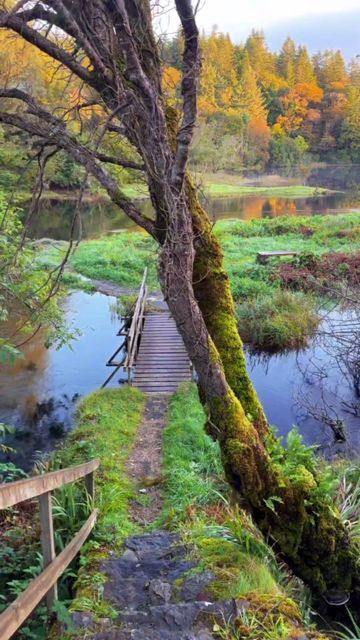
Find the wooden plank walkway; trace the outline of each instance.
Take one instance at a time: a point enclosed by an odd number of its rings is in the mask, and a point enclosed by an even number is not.
[[[173,393],[178,387],[180,383],[191,379],[191,373],[190,362],[184,345],[175,323],[169,312],[163,313],[146,313],[139,350],[137,355],[133,385],[146,393]]]

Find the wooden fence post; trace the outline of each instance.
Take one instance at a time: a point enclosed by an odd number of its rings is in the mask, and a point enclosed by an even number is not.
[[[40,526],[41,524],[41,540],[43,556],[44,570],[56,558],[55,551],[52,510],[51,491],[39,496]],[[46,595],[46,602],[49,616],[50,615],[54,602],[57,598],[57,584],[55,583],[49,590]]]
[[[86,491],[93,501],[95,497],[95,474],[96,473],[92,472],[85,476],[85,483]]]

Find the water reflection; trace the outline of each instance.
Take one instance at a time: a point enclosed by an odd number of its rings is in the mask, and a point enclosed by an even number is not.
[[[349,319],[349,312],[335,312],[327,315],[322,324],[318,335],[308,348],[301,351],[267,355],[253,353],[250,349],[246,349],[246,357],[251,376],[270,423],[278,428],[280,434],[285,436],[293,425],[298,426],[306,444],[318,444],[325,455],[330,456],[340,453],[351,456],[360,449],[360,418],[349,411],[348,407],[358,402],[351,379],[343,372],[338,355],[339,341],[334,339],[333,326],[342,324]],[[344,421],[346,439],[344,443],[336,439],[334,431],[324,419]],[[355,336],[358,326],[358,318],[354,326]]]
[[[59,438],[72,427],[77,398],[99,388],[110,372],[105,363],[111,354],[119,345],[119,338],[115,336],[121,321],[116,309],[116,298],[96,293],[92,295],[76,291],[67,298],[66,307],[68,321],[81,331],[81,336],[69,346],[65,346],[58,350],[44,348],[43,337],[38,333],[24,348],[24,358],[17,361],[13,367],[0,367],[0,421],[15,425],[17,436],[10,442],[17,450],[17,454],[9,457],[26,469],[30,467],[36,451],[47,451],[54,447]],[[246,355],[251,376],[271,424],[277,427],[281,435],[286,435],[293,425],[297,424],[307,444],[319,444],[326,455],[331,456],[338,452],[350,454],[360,449],[359,418],[346,412],[345,403],[354,401],[353,389],[336,365],[336,359],[332,358],[326,322],[343,322],[344,317],[334,312],[325,319],[322,332],[309,348],[302,351],[268,356],[254,354],[247,348]],[[335,442],[332,430],[307,412],[298,395],[303,393],[312,405],[319,407],[324,398],[324,390],[329,403],[347,426],[347,443]],[[118,373],[111,385],[116,387],[123,372]],[[312,374],[322,368],[325,373],[324,378]]]
[[[74,292],[66,300],[66,312],[69,324],[80,330],[81,334],[71,345],[63,347],[57,350],[53,348],[47,349],[44,345],[44,337],[40,332],[23,347],[23,359],[18,359],[13,366],[0,366],[0,421],[16,426],[16,437],[12,439],[10,444],[16,448],[18,454],[9,456],[26,469],[30,466],[36,451],[47,451],[52,448],[58,437],[63,435],[72,425],[74,409],[78,398],[99,388],[108,375],[109,371],[105,364],[110,355],[119,345],[119,338],[115,335],[122,321],[116,311],[115,298],[97,293],[91,295],[81,292]]]
[[[259,196],[249,196],[218,198],[208,199],[205,204],[210,216],[214,220],[225,218],[236,218],[247,220],[285,216],[325,214],[353,210],[360,207],[360,199],[359,194],[334,193],[328,195],[303,198],[290,198]],[[75,202],[70,200],[41,200],[39,213],[33,219],[28,232],[29,236],[35,238],[48,237],[57,240],[68,240],[74,211]],[[97,201],[93,202],[84,202],[82,208],[82,238],[94,238],[111,231],[119,231],[135,227],[132,221],[114,205],[106,201]],[[151,205],[149,201],[145,200],[138,205],[148,217],[152,215]],[[77,238],[78,228],[74,234]]]

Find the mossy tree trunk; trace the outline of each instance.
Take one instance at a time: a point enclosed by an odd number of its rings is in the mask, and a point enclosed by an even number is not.
[[[220,444],[227,479],[248,503],[258,524],[265,534],[269,534],[299,576],[320,593],[334,589],[349,591],[358,588],[358,548],[351,543],[347,528],[329,506],[312,500],[318,482],[304,467],[299,467],[297,479],[291,481],[283,476],[282,469],[274,465],[266,450],[266,445],[272,438],[263,409],[247,372],[242,342],[239,335],[234,305],[228,276],[224,269],[222,251],[206,212],[200,204],[193,184],[188,177],[186,186],[187,204],[192,217],[194,254],[193,275],[193,291],[211,340],[210,349],[213,358],[220,368],[226,384],[222,392],[208,390],[208,377],[199,376],[200,394],[208,415],[207,430]]]

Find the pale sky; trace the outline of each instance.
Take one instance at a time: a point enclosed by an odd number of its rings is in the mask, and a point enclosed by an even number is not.
[[[360,20],[360,0],[300,0],[296,1],[292,0],[201,0],[196,22],[200,29],[209,32],[215,24],[220,32],[229,32],[235,42],[244,42],[252,29],[264,30],[271,49],[278,49],[289,34],[300,44],[306,44],[312,52],[329,47],[335,49],[340,48],[348,59],[360,52],[359,24]],[[161,31],[169,35],[176,32],[178,21],[174,7],[174,0],[153,0],[156,5],[162,7]],[[198,0],[193,0],[194,6]]]
[[[360,0],[342,0],[340,4],[338,0],[301,0],[297,2],[292,0],[201,0],[201,9],[198,15],[198,25],[210,31],[212,25],[217,24],[221,31],[229,31],[234,34],[245,31],[247,32],[253,28],[262,28],[296,18],[322,14],[341,13],[354,9],[360,9]]]

